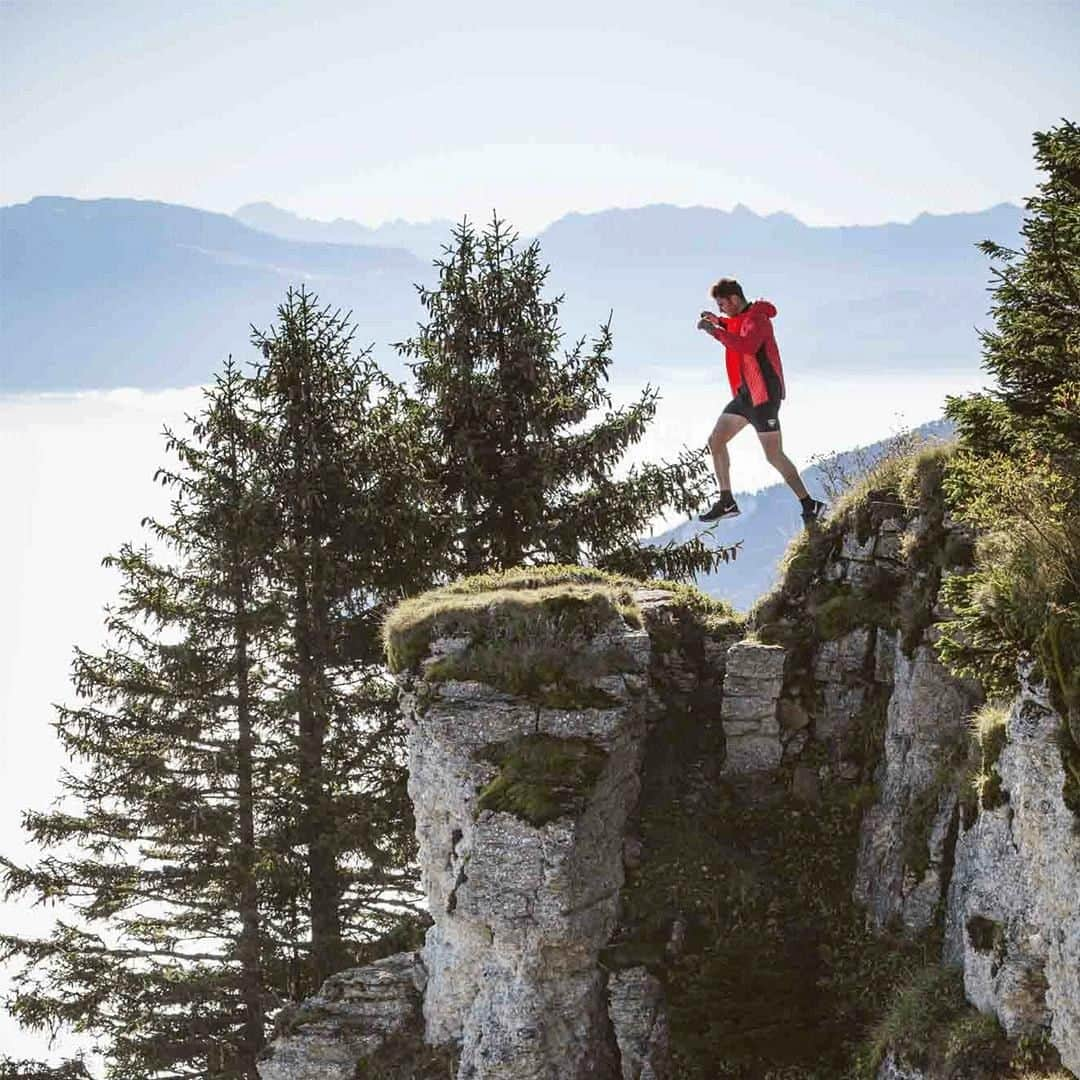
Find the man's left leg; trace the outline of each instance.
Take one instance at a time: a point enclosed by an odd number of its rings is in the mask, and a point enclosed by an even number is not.
[[[798,470],[784,452],[782,445],[782,434],[778,432],[757,432],[767,459],[771,465],[779,471],[785,481],[801,501],[808,499],[808,492],[801,480]]]

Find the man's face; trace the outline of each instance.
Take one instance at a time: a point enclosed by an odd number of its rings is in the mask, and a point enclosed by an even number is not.
[[[736,294],[725,296],[721,295],[715,299],[723,315],[730,317],[738,314],[741,309],[742,303],[740,299]]]

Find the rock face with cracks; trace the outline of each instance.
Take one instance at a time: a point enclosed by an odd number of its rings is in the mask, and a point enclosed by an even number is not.
[[[881,931],[896,920],[912,935],[930,928],[946,885],[947,841],[957,813],[957,791],[939,778],[955,747],[967,738],[966,721],[980,699],[977,687],[964,685],[946,672],[927,645],[920,645],[910,659],[894,644],[893,670],[894,688],[887,707],[883,771],[880,794],[863,819],[855,885],[855,898],[866,907],[873,925]],[[917,869],[907,865],[913,846],[916,850]]]
[[[1062,797],[1063,767],[1056,741],[1062,720],[1052,707],[1044,685],[1031,682],[1028,669],[1021,694],[1014,701],[1007,721],[1006,740],[997,765],[1007,800],[994,809],[983,809],[970,829],[961,832],[957,844],[946,921],[946,959],[963,966],[965,994],[981,1011],[993,1013],[1009,1037],[1028,1035],[1046,1026],[1065,1066],[1080,1074],[1080,827]]]
[[[649,658],[648,634],[615,619],[585,647],[617,651],[625,658],[624,671],[599,677],[592,687],[609,696],[610,708],[554,709],[477,682],[449,681],[421,687],[422,673],[401,677],[401,703],[408,727],[409,789],[414,806],[423,882],[434,921],[422,954],[428,975],[423,1007],[426,1040],[432,1045],[460,1044],[462,1080],[617,1076],[619,1051],[598,956],[615,927],[621,886],[624,824],[637,798],[646,698],[642,692]],[[525,739],[540,752],[558,753],[569,744],[585,744],[599,756],[600,768],[589,790],[561,793],[566,811],[545,820],[529,820],[529,810],[485,809],[481,793],[495,791],[500,773]],[[551,784],[544,775],[530,779],[521,773],[503,787]],[[434,656],[459,646],[435,641]],[[501,767],[498,748],[506,748]]]
[[[419,1035],[420,1003],[426,975],[418,953],[402,953],[359,969],[342,972],[329,978],[316,995],[279,1017],[276,1038],[263,1054],[257,1065],[262,1080],[353,1080],[365,1076],[386,1078],[412,1075],[412,1067],[424,1051]]]
[[[860,528],[821,541],[824,559],[786,589],[748,641],[726,626],[705,632],[665,588],[634,589],[634,616],[614,605],[576,627],[571,619],[548,643],[572,668],[550,663],[533,621],[519,638],[500,623],[500,594],[469,607],[472,625],[435,619],[398,669],[423,882],[433,923],[423,950],[336,977],[282,1023],[259,1068],[264,1080],[307,1080],[316,1076],[668,1080],[675,1075],[712,1076],[751,1043],[739,1020],[746,983],[716,1001],[702,1057],[689,1021],[696,1000],[672,981],[673,971],[696,993],[697,957],[716,962],[715,938],[703,942],[696,883],[723,925],[727,905],[752,903],[777,867],[788,873],[789,847],[767,848],[780,814],[793,836],[815,837],[800,825],[850,805],[837,895],[851,897],[888,942],[898,930],[916,943],[946,939],[942,962],[961,967],[970,1004],[995,1016],[1008,1036],[1048,1037],[1069,1069],[1080,1071],[1080,854],[1076,819],[1062,799],[1061,724],[1044,691],[1030,682],[1012,706],[1000,758],[1001,802],[970,808],[967,721],[981,699],[978,687],[947,675],[934,654],[935,620],[941,618],[933,560],[948,525],[878,499]],[[830,972],[830,956],[814,967],[814,940],[832,941],[810,914],[806,926],[784,923],[782,910],[761,917],[779,941],[764,974],[791,972],[760,1010],[771,1015],[788,981]],[[659,847],[673,838],[664,830],[683,815],[706,833],[690,859],[656,870]],[[899,1039],[879,1062],[879,1079],[943,1080]],[[727,836],[708,813],[740,814],[751,829]],[[446,1053],[437,1072],[423,1055]]]

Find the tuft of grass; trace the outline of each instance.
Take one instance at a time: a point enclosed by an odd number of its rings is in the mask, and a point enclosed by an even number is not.
[[[746,616],[738,612],[729,602],[709,595],[692,585],[663,579],[651,579],[643,583],[645,587],[665,590],[673,593],[673,608],[695,619],[707,634],[716,637],[742,635],[746,625]]]
[[[980,809],[992,809],[1008,801],[1008,795],[1002,787],[1001,778],[996,766],[1007,738],[1008,703],[999,699],[986,702],[972,717],[969,724],[980,758],[978,771],[972,781],[977,793]]]
[[[395,673],[415,668],[427,652],[433,638],[440,636],[466,636],[474,646],[493,639],[525,639],[539,628],[546,628],[545,636],[574,640],[593,636],[607,626],[620,622],[638,628],[642,625],[641,614],[633,599],[633,590],[642,584],[632,579],[594,569],[575,566],[519,567],[505,572],[474,575],[398,603],[383,623],[383,641],[390,670]]]
[[[490,810],[510,813],[538,827],[559,817],[578,814],[587,802],[607,759],[607,753],[593,742],[578,738],[562,738],[537,734],[486,747],[480,756],[498,766],[500,772],[481,790],[477,810]]]
[[[952,1024],[966,1009],[961,972],[957,969],[931,965],[915,971],[898,987],[885,1013],[873,1027],[859,1049],[856,1060],[856,1075],[865,1080],[873,1080],[882,1061],[890,1051],[896,1051],[915,1064],[926,1064],[943,1028]]]

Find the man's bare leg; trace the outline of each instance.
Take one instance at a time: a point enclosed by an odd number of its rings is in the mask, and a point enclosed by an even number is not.
[[[726,445],[733,437],[750,422],[741,416],[724,412],[719,418],[708,440],[708,445],[713,459],[714,469],[720,491],[731,491],[730,470],[730,460]]]
[[[782,436],[780,432],[770,433],[759,433],[759,438],[767,459],[780,473],[785,481],[801,501],[808,497],[808,492],[801,480],[798,470],[784,452],[782,446]]]

